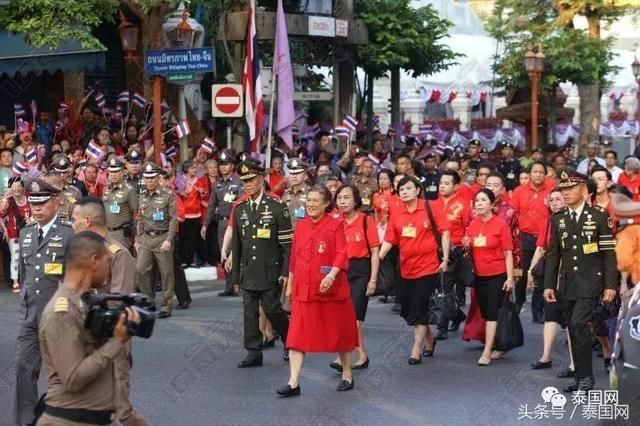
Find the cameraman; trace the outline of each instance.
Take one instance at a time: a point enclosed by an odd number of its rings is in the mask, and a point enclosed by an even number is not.
[[[126,247],[116,240],[114,236],[107,230],[107,214],[100,198],[84,197],[76,202],[72,211],[72,225],[76,234],[87,230],[95,233],[106,239],[110,256],[109,269],[105,285],[98,290],[102,293],[123,293],[127,294],[135,292],[136,267],[134,258]],[[115,399],[116,418],[125,426],[144,426],[149,425],[144,417],[135,411],[130,401],[130,372],[132,365],[132,351],[131,342],[127,342],[124,350],[114,359],[115,381],[116,388]]]
[[[48,374],[48,392],[44,398],[44,413],[37,422],[38,425],[58,425],[82,423],[96,425],[110,425],[114,420],[114,396],[115,392],[113,360],[124,351],[125,344],[131,337],[127,330],[127,322],[140,323],[140,316],[135,310],[129,308],[119,318],[111,338],[106,340],[93,337],[85,327],[86,308],[82,298],[85,293],[103,286],[108,273],[111,256],[105,239],[94,232],[87,231],[74,235],[66,252],[66,269],[64,279],[44,310],[40,324],[39,338],[43,358]]]

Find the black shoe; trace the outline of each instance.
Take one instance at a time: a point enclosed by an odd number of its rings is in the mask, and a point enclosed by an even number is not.
[[[421,364],[421,358],[417,358],[410,357],[408,360],[408,364],[411,365],[416,365]]]
[[[449,327],[449,331],[454,332],[458,331],[461,323],[465,321],[467,318],[466,314],[460,310],[458,310],[458,315],[455,320],[451,321],[451,326]]]
[[[278,395],[284,397],[299,396],[301,392],[300,393],[300,388],[299,384],[296,388],[291,388],[291,386],[287,384],[276,391]]]
[[[571,393],[575,392],[579,389],[580,381],[576,378],[574,378],[572,384],[571,384],[567,386],[563,389],[563,392],[567,393]]]
[[[249,354],[245,359],[238,363],[238,368],[242,368],[259,367],[263,365],[263,357],[261,353],[257,356],[251,358]]]
[[[611,367],[611,358],[604,358],[604,371],[608,373]]]
[[[434,353],[436,347],[437,341],[437,339],[434,339],[433,341],[432,348],[430,349],[426,349],[426,347],[423,351],[423,356],[426,357],[432,357]]]
[[[277,337],[275,337],[269,340],[263,340],[263,342],[261,344],[261,348],[263,349],[272,348],[275,346],[275,342],[277,339]]]
[[[175,309],[179,310],[188,309],[190,305],[190,303],[184,302],[180,303],[178,303],[175,308]]]
[[[147,310],[151,312],[156,312],[157,308],[154,306],[147,308]]]
[[[592,376],[588,377],[586,377],[580,380],[578,387],[578,390],[581,391],[588,392],[594,388],[595,384],[595,378]]]
[[[285,362],[289,362],[289,350],[285,348],[283,352],[283,359]]]
[[[227,290],[218,293],[218,297],[224,297],[231,296],[233,295],[233,291],[225,291]]]
[[[462,321],[452,321],[450,326],[449,329],[450,332],[457,332],[459,329],[461,322]]]
[[[342,365],[336,362],[330,362],[329,365],[329,367],[339,372],[343,372],[343,368]]]
[[[536,362],[532,364],[532,369],[536,370],[543,369],[547,369],[552,367],[552,361],[543,362],[539,361]]]
[[[370,359],[368,357],[367,360],[364,362],[360,364],[357,364],[352,366],[352,370],[360,370],[368,368]]]
[[[172,315],[171,311],[166,311],[162,310],[158,313],[157,318],[161,319],[166,318],[172,317],[170,316]]]
[[[352,390],[354,387],[354,382],[353,377],[350,382],[343,379],[340,382],[336,390],[340,392]]]
[[[558,378],[573,378],[575,375],[575,371],[570,369],[571,368],[567,368],[567,369],[560,371],[557,375]]]
[[[394,303],[394,304],[391,309],[391,312],[396,313],[400,313],[401,311],[401,305],[398,303]]]
[[[440,330],[439,328],[435,339],[438,340],[444,340],[448,339],[448,332],[446,328],[441,328]]]

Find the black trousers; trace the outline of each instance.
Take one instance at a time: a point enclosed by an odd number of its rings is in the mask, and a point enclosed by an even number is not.
[[[217,221],[212,221],[207,228],[204,241],[204,245],[203,254],[204,258],[203,261],[207,262],[211,265],[216,265],[220,260],[220,248],[217,239],[218,225]]]
[[[520,310],[526,300],[527,275],[536,247],[537,236],[521,232],[520,236],[521,240],[521,254],[523,274],[518,280],[515,287],[516,304]],[[543,296],[544,286],[544,282],[539,281],[534,288],[532,295],[532,302],[531,306],[533,318],[543,319],[544,315],[544,300]]]
[[[192,301],[185,274],[184,270],[181,266],[182,259],[179,253],[175,249],[174,252],[173,258],[174,264],[174,288],[175,294],[179,303],[183,303],[190,304]]]
[[[190,218],[181,223],[179,227],[180,251],[182,262],[191,265],[197,252],[199,261],[203,261],[203,251],[204,243],[200,235],[200,218]]]
[[[242,289],[244,318],[244,346],[251,356],[257,356],[261,351],[261,344],[263,340],[263,336],[259,329],[259,306],[262,306],[264,313],[274,329],[281,337],[284,345],[286,348],[286,340],[289,323],[287,314],[283,309],[280,301],[282,286],[278,283],[273,283],[272,287],[266,290],[254,290]]]
[[[597,299],[589,298],[580,298],[576,300],[565,300],[563,308],[564,312],[564,317],[567,322],[570,335],[575,368],[575,378],[580,379],[593,376],[592,361],[592,336],[590,324],[593,319],[594,310],[597,303]]]

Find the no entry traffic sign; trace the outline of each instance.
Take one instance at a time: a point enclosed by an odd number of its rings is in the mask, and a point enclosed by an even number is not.
[[[223,85],[212,85],[212,117],[241,117],[243,114],[243,106],[242,85],[238,84],[227,84]]]

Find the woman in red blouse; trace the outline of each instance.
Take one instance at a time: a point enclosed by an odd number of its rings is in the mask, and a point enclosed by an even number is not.
[[[290,270],[286,295],[291,296],[291,319],[286,342],[290,358],[290,377],[288,384],[276,391],[280,395],[286,397],[300,394],[299,378],[305,354],[309,352],[338,352],[343,371],[337,391],[347,391],[354,388],[351,366],[351,353],[358,344],[355,312],[350,297],[350,291],[347,275],[348,266],[347,249],[344,226],[342,220],[333,218],[326,213],[331,211],[331,194],[325,187],[316,186],[308,191],[305,208],[307,216],[298,222],[294,234],[290,260]]]
[[[363,213],[358,211],[362,205],[362,201],[359,191],[355,186],[350,185],[341,187],[337,192],[335,198],[337,207],[343,215],[344,229],[347,245],[348,270],[347,274],[351,291],[351,297],[356,313],[358,336],[358,360],[351,369],[364,369],[368,367],[369,360],[364,343],[362,331],[362,324],[365,320],[369,297],[375,292],[379,265],[379,248],[380,244],[376,227],[373,218]],[[338,371],[342,371],[342,365],[336,361],[329,364]]]
[[[374,217],[376,224],[382,228],[384,228],[388,222],[391,208],[396,204],[398,200],[393,187],[393,182],[395,175],[390,169],[381,169],[378,174],[377,181],[379,190],[373,196]]]
[[[10,277],[12,281],[12,291],[17,294],[21,291],[18,274],[20,255],[19,230],[30,220],[30,208],[25,195],[24,183],[20,176],[14,176],[8,179],[8,189],[3,198],[0,199],[0,217],[4,218],[5,236],[9,247],[10,255]]]
[[[436,341],[429,328],[429,320],[428,305],[438,279],[438,274],[445,272],[447,268],[449,248],[449,224],[441,211],[430,209],[436,223],[432,224],[426,206],[426,201],[419,197],[422,187],[416,177],[406,176],[398,182],[398,192],[403,205],[394,211],[391,216],[380,252],[380,258],[384,259],[394,245],[399,247],[400,275],[404,281],[401,302],[402,306],[401,314],[409,326],[415,326],[414,335],[414,342],[408,362],[411,365],[420,364],[423,355],[429,357],[433,355]],[[445,258],[440,262],[438,254],[438,245],[441,245]],[[437,242],[433,230],[434,226],[441,235],[441,244]]]
[[[197,168],[193,161],[187,160],[182,164],[181,169],[183,173],[184,189],[176,191],[181,197],[184,205],[185,213],[185,220],[179,228],[180,251],[183,256],[183,267],[190,267],[194,260],[194,256],[197,251],[199,266],[204,259],[202,252],[203,243],[199,232],[201,227],[200,223],[202,214],[201,205],[201,201],[206,196],[207,189],[198,179],[196,175]]]
[[[281,154],[277,154],[279,155],[274,155],[271,161],[271,168],[268,177],[268,182],[273,193],[277,194],[279,198],[283,197],[285,190],[286,181],[285,176],[283,170],[283,158]]]
[[[471,221],[467,230],[467,235],[463,239],[463,245],[470,248],[474,264],[476,279],[476,295],[482,316],[485,321],[485,344],[483,352],[477,363],[482,366],[489,365],[492,359],[502,358],[502,352],[493,351],[497,326],[498,311],[502,304],[505,292],[511,291],[513,287],[513,243],[510,229],[506,222],[493,214],[492,207],[496,200],[494,193],[486,188],[482,188],[477,194],[474,200],[474,206],[478,215]]]

